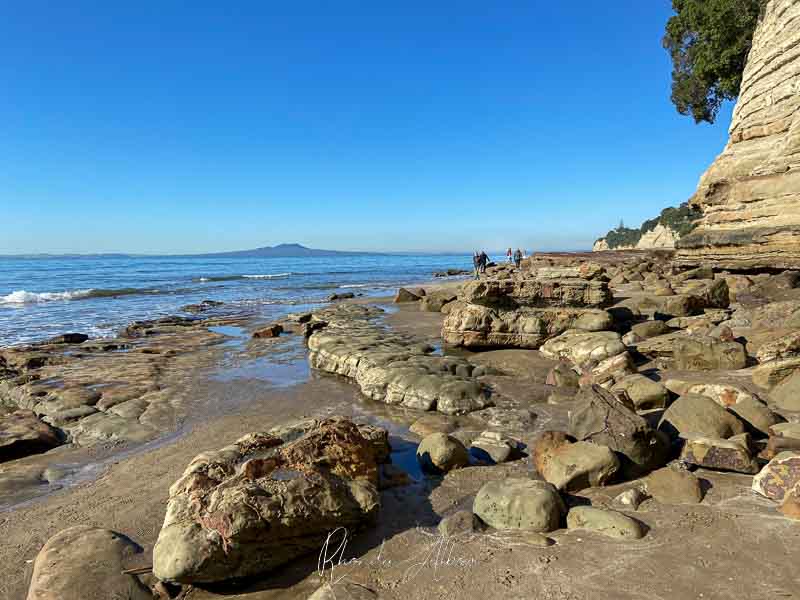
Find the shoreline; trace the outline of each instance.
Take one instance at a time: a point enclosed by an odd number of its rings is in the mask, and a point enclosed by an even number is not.
[[[142,442],[126,441],[86,446],[62,445],[49,451],[0,464],[0,514],[8,513],[101,477],[105,468],[116,461],[153,450],[173,442],[190,433],[197,424],[224,415],[223,409],[208,402],[203,406],[193,406],[190,410],[199,410],[180,416],[178,421],[152,438]],[[310,379],[304,345],[297,335],[282,338],[253,353],[248,351],[252,333],[269,322],[260,316],[247,312],[207,317],[196,315],[194,319],[197,328],[220,336],[212,345],[197,348],[191,352],[211,353],[209,365],[189,367],[193,379],[214,379],[235,384],[248,381],[248,375],[275,389],[301,385]],[[463,280],[448,278],[435,279],[408,287],[423,287],[434,291],[457,288]],[[384,305],[391,310],[393,296],[356,296],[338,302],[346,303]],[[29,348],[38,349],[47,346],[42,342],[1,347],[0,351]],[[85,343],[104,345],[121,343],[119,338],[96,338]],[[19,475],[3,483],[3,475],[10,470],[18,471]],[[237,363],[257,363],[259,360],[265,364],[248,369]],[[224,356],[233,350],[241,356],[226,360]],[[262,371],[271,372],[270,378],[264,381]],[[239,404],[233,410],[247,410],[247,406]],[[317,308],[335,304],[328,301]],[[75,350],[80,352],[80,344]]]

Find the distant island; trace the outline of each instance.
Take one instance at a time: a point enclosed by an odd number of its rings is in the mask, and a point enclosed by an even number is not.
[[[200,254],[187,255],[192,257],[213,258],[225,258],[229,257],[244,258],[267,258],[278,257],[283,258],[316,257],[375,254],[368,252],[340,251],[317,249],[309,248],[299,244],[294,243],[290,244],[281,244],[270,247],[270,246],[247,250]]]
[[[35,254],[0,255],[0,258],[120,258],[170,256],[185,258],[287,258],[343,256],[354,255],[378,255],[379,253],[372,252],[340,251],[317,249],[310,248],[296,243],[262,247],[246,250],[212,253],[190,254],[150,255],[118,253],[74,254],[51,254],[47,253]]]

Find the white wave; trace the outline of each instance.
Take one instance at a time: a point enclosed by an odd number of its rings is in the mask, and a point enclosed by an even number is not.
[[[286,272],[288,273],[268,274],[242,275],[244,278],[253,279],[267,279],[282,278],[289,277],[292,273],[290,272]]]
[[[92,289],[57,292],[48,292],[36,293],[23,290],[15,291],[5,296],[0,297],[0,304],[24,304],[39,303],[53,301],[62,301],[88,297],[95,291]]]
[[[200,282],[206,282],[210,281],[210,279],[206,277],[201,277],[197,280]]]
[[[340,285],[339,287],[340,289],[353,288],[380,287],[380,284],[348,284],[344,285]]]

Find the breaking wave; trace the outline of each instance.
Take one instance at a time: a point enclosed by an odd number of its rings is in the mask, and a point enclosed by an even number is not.
[[[196,282],[218,282],[253,279],[282,279],[290,277],[294,273],[288,272],[287,273],[267,274],[256,274],[234,275],[199,277],[192,279]]]
[[[67,301],[94,298],[114,297],[141,294],[158,294],[163,292],[156,289],[124,288],[119,289],[90,289],[54,292],[31,292],[24,290],[17,290],[5,296],[0,296],[0,304],[12,304],[16,305],[42,303],[56,301]]]

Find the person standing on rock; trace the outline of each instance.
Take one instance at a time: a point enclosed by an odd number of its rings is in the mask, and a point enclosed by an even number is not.
[[[480,269],[480,265],[481,261],[479,252],[475,251],[473,255],[473,263],[474,269],[475,279],[479,279]]]
[[[522,257],[522,253],[521,249],[518,248],[514,253],[513,258],[516,268],[520,268]]]
[[[513,257],[512,253],[512,249],[509,247],[506,254],[507,258],[507,262],[510,263],[512,262]]]
[[[489,261],[489,258],[485,251],[481,251],[480,258],[479,256],[480,271],[481,273],[485,273],[487,265]]]

